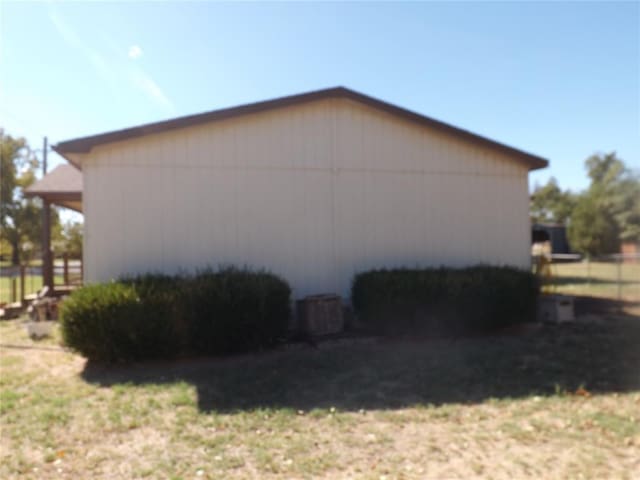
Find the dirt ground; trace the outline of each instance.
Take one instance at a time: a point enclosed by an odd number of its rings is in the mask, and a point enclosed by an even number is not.
[[[305,345],[255,355],[114,367],[87,364],[83,358],[57,347],[57,337],[36,343],[25,336],[19,321],[0,323],[0,478],[17,478],[373,478],[378,479],[513,478],[640,478],[640,319],[631,304],[624,311],[599,302],[579,306],[579,319],[574,324],[532,327],[485,337],[450,340],[402,339],[390,341],[366,339],[320,343],[317,348]]]

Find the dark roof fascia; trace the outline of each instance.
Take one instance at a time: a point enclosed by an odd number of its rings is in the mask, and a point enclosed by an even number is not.
[[[82,192],[74,191],[46,191],[28,190],[24,190],[24,197],[38,197],[50,200],[79,201],[83,200],[82,199]]]
[[[374,98],[343,87],[326,89],[228,108],[157,122],[96,135],[84,137],[58,143],[51,148],[77,166],[66,154],[90,152],[93,147],[108,143],[126,140],[143,136],[231,118],[314,101],[332,98],[346,98],[405,119],[492,149],[497,150],[521,160],[532,169],[545,168],[548,164],[548,160],[471,132]]]
[[[449,124],[423,115],[371,97],[355,92],[348,90],[349,94],[347,97],[402,118],[469,141],[473,143],[495,149],[512,156],[515,156],[529,165],[533,169],[544,168],[548,166],[548,160],[544,158],[507,145],[486,137],[471,132]]]
[[[143,136],[202,124],[270,110],[319,100],[334,97],[340,96],[340,91],[345,89],[340,87],[284,97],[196,114],[142,125],[105,133],[70,140],[58,143],[51,148],[62,155],[69,153],[88,153],[95,146],[107,143],[115,142]]]

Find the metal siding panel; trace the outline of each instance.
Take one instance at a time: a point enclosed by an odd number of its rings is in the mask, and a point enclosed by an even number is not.
[[[336,271],[337,284],[336,288],[338,292],[345,292],[349,290],[352,276],[363,269],[366,264],[366,253],[363,247],[363,240],[366,236],[366,224],[365,219],[366,211],[364,178],[362,174],[354,172],[344,171],[336,174],[334,181],[335,201],[336,208],[334,214],[335,229]]]
[[[148,245],[148,236],[146,226],[148,222],[148,210],[154,207],[147,200],[151,194],[152,186],[148,183],[147,168],[140,166],[133,167],[123,167],[123,181],[120,182],[122,198],[124,199],[124,204],[122,222],[122,227],[125,237],[123,245],[123,252],[124,264],[122,268],[122,274],[133,274],[145,270],[150,261],[147,257],[149,250],[146,246]]]
[[[331,201],[331,193],[332,173],[327,171],[310,171],[305,173],[303,181],[305,188],[304,200],[305,212],[304,218],[298,219],[304,227],[304,255],[306,260],[305,277],[298,279],[301,294],[324,293],[335,291],[334,279],[335,275],[334,269],[335,265],[334,252],[332,243],[333,219],[333,212],[328,207]]]
[[[107,281],[119,276],[123,263],[123,235],[122,216],[123,206],[121,192],[119,167],[117,165],[112,167],[99,167],[94,170],[98,180],[95,185],[93,197],[93,203],[94,207],[92,212],[95,220],[92,227],[92,243],[95,271],[93,276],[95,281]]]
[[[177,147],[171,138],[166,138],[158,155],[161,163],[159,182],[157,186],[158,192],[154,196],[156,203],[155,208],[159,209],[162,213],[160,219],[162,239],[162,262],[161,267],[164,272],[171,273],[177,272],[180,266],[176,257],[178,249],[181,249],[181,234],[175,227],[175,218],[176,202],[180,200],[177,194],[176,177],[179,166],[179,158],[176,154]]]
[[[198,215],[198,202],[194,202],[193,190],[195,186],[194,181],[200,171],[199,167],[184,166],[180,168],[172,169],[171,173],[175,200],[172,206],[171,218],[166,222],[171,230],[173,240],[173,247],[171,247],[171,263],[175,270],[191,268],[195,246],[195,237],[200,232],[197,232],[199,223],[198,219],[203,217]]]
[[[348,100],[333,100],[165,133],[95,149],[85,167],[85,209],[87,216],[86,279],[106,280],[110,275],[138,269],[173,271],[227,263],[269,268],[291,281],[296,296],[325,292],[347,294],[353,273],[375,267],[407,265],[460,265],[479,262],[525,264],[528,260],[527,169],[515,166],[503,155],[420,128]]]
[[[95,246],[94,238],[98,232],[94,232],[94,220],[98,220],[94,212],[94,201],[96,189],[96,183],[94,180],[96,177],[95,171],[96,167],[92,165],[86,165],[83,171],[83,186],[84,190],[82,204],[83,202],[84,227],[83,238],[83,282],[86,284],[96,281],[95,272],[97,271],[95,263],[95,254],[98,250]]]
[[[207,192],[204,196],[205,201],[203,207],[203,220],[199,223],[197,231],[206,241],[201,262],[214,267],[233,263],[244,264],[247,258],[238,250],[241,246],[238,241],[238,231],[241,215],[238,210],[238,196],[243,197],[242,193],[237,184],[240,174],[238,170],[224,169],[206,169],[201,172],[202,177],[205,181],[202,187],[203,191]],[[194,259],[194,264],[198,266],[198,259]]]

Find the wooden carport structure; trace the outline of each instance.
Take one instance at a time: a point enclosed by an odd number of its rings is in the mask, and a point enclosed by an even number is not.
[[[61,164],[25,190],[24,194],[28,197],[40,197],[43,202],[43,234],[42,263],[43,285],[53,291],[53,259],[51,249],[51,236],[50,205],[58,205],[82,213],[82,203],[83,181],[82,172],[70,164]]]

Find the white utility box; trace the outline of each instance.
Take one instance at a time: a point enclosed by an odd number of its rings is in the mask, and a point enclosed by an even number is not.
[[[538,308],[538,320],[547,323],[560,323],[571,322],[575,320],[574,309],[574,298],[570,296],[564,295],[553,294],[551,295],[541,295],[539,299]]]

